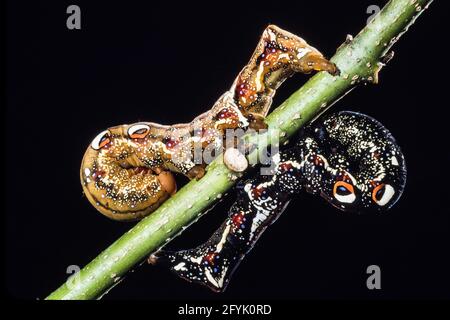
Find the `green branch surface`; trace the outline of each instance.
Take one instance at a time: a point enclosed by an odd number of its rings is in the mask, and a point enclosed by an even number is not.
[[[390,56],[389,52],[390,48],[428,6],[433,0],[391,0],[379,13],[354,39],[348,38],[331,60],[337,65],[341,72],[339,76],[332,76],[322,71],[314,76],[267,117],[266,122],[271,130],[265,133],[266,137],[257,136],[254,142],[257,147],[249,156],[250,161],[257,153],[276,141],[283,143],[305,124],[317,117],[360,82],[378,83],[378,73]],[[150,253],[154,252],[167,243],[194,222],[231,188],[240,176],[228,169],[223,163],[222,157],[218,157],[207,168],[207,174],[199,181],[191,181],[153,213],[139,222],[76,274],[70,278],[60,287],[45,299],[93,299],[100,298],[122,279],[128,270],[145,260]]]

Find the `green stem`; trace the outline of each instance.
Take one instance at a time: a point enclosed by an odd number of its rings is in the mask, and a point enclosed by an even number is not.
[[[281,130],[280,136],[272,130],[265,134],[267,139],[260,139],[262,134],[253,142],[262,150],[277,139],[282,143],[302,126],[323,112],[359,82],[363,81],[377,83],[378,73],[390,48],[414,21],[417,17],[433,0],[391,0],[380,12],[353,40],[349,40],[339,48],[332,60],[341,70],[341,75],[335,77],[323,72],[317,74],[269,115],[266,120],[269,128]],[[126,272],[142,261],[150,254],[165,244],[196,220],[219,198],[233,186],[238,176],[229,170],[222,162],[223,158],[219,157],[208,166],[206,175],[198,181],[191,181],[153,213],[141,221],[111,245],[72,278],[47,297],[47,299],[92,299],[100,297],[117,283]],[[257,149],[249,158],[255,157]]]

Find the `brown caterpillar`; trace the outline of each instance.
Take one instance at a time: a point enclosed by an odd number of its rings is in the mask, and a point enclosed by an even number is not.
[[[132,220],[141,218],[152,212],[172,194],[176,192],[176,184],[171,171],[181,173],[190,179],[203,177],[205,170],[206,162],[194,158],[194,147],[207,148],[222,148],[221,141],[226,129],[265,128],[264,119],[268,112],[277,88],[288,78],[296,72],[307,73],[314,71],[326,71],[333,75],[338,73],[337,67],[329,61],[316,49],[308,45],[303,39],[270,24],[265,30],[249,62],[239,74],[230,89],[223,94],[210,110],[195,118],[191,123],[168,126],[147,122],[118,126],[107,129],[96,136],[87,150],[81,164],[80,176],[84,192],[91,203],[103,214],[115,220]]]

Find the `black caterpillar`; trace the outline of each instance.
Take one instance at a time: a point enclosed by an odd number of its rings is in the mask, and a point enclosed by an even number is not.
[[[406,180],[406,169],[404,157],[394,138],[386,128],[373,118],[358,113],[345,111],[326,116],[303,130],[295,146],[271,156],[274,164],[273,175],[256,176],[239,185],[237,199],[230,209],[226,220],[207,242],[193,249],[174,252],[168,251],[160,251],[150,257],[149,262],[167,264],[173,272],[186,280],[204,285],[216,292],[225,290],[233,272],[267,227],[277,219],[284,210],[292,197],[303,189],[310,193],[319,195],[337,208],[346,211],[385,211],[392,207],[402,194]]]

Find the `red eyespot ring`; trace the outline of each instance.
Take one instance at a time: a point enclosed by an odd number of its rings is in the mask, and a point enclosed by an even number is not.
[[[396,193],[394,187],[389,184],[387,184],[381,183],[380,185],[376,186],[372,192],[372,199],[376,204],[380,206],[384,206],[389,203]]]
[[[335,183],[333,189],[333,195],[335,199],[341,203],[352,203],[356,200],[356,196],[354,192],[354,188],[352,184],[340,180]]]
[[[135,124],[137,125],[133,125],[128,128],[128,136],[133,139],[142,139],[146,137],[149,133],[150,132],[150,128],[148,125],[144,124]]]
[[[354,193],[354,190],[353,185],[350,184],[344,181],[337,181],[334,185],[333,190],[333,194],[334,196],[338,195],[343,196]]]
[[[107,130],[106,130],[102,132],[95,137],[92,142],[91,145],[93,149],[98,150],[104,147],[110,143],[111,141],[110,136],[110,132]]]
[[[384,191],[385,184],[383,183],[377,186],[376,186],[372,192],[372,200],[375,202],[377,202],[381,200],[383,196],[385,189]]]

